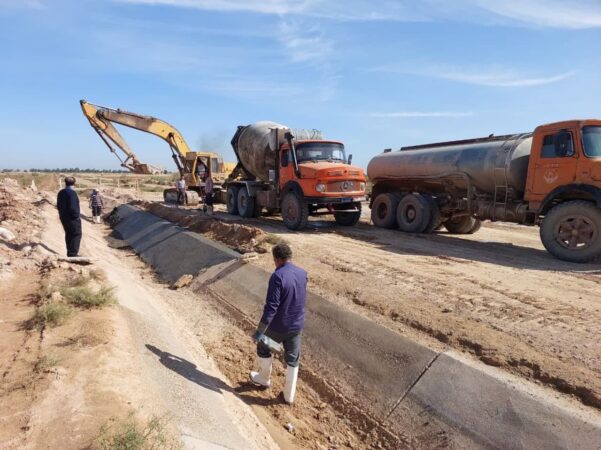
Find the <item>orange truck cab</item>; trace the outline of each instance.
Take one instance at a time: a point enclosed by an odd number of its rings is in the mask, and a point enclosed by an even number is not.
[[[538,126],[534,131],[524,198],[528,205],[528,212],[541,227],[541,240],[549,252],[562,259],[577,262],[593,261],[601,258],[601,120],[574,120]]]
[[[332,215],[338,224],[346,226],[353,226],[359,221],[361,214],[361,202],[365,200],[366,177],[363,169],[351,165],[352,155],[346,156],[344,144],[338,141],[318,139],[302,139],[296,140],[290,131],[284,132],[275,128],[269,129],[271,137],[270,150],[262,150],[254,153],[254,140],[247,144],[240,144],[239,136],[247,127],[240,127],[232,142],[235,151],[239,160],[239,170],[234,172],[234,179],[227,182],[227,197],[225,202],[229,213],[249,217],[260,215],[264,208],[269,213],[281,212],[284,224],[290,229],[301,229],[305,227],[309,216]],[[261,172],[262,178],[256,175]]]
[[[525,198],[529,203],[529,210],[534,211],[546,212],[558,201],[574,199],[592,201],[601,207],[601,120],[585,120],[560,122],[537,127],[534,132],[526,185]]]

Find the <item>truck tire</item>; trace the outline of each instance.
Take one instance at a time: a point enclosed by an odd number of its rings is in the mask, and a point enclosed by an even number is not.
[[[478,231],[479,231],[482,225],[482,220],[481,220],[477,218],[476,217],[474,225],[467,234],[474,234]]]
[[[444,224],[444,226],[450,234],[470,234],[476,231],[480,226],[476,224],[480,221],[472,216],[461,216],[456,218],[449,218]]]
[[[306,225],[308,220],[308,206],[298,194],[294,192],[289,192],[284,195],[282,202],[281,211],[284,224],[285,224],[288,229],[295,230],[303,229]]]
[[[383,228],[395,228],[397,225],[396,212],[399,202],[399,196],[393,193],[386,193],[377,195],[372,204],[371,213],[371,220],[375,226]]]
[[[238,215],[238,199],[237,201],[239,187],[235,186],[230,186],[227,188],[226,201],[227,213],[234,215]]]
[[[242,217],[246,218],[250,218],[254,216],[255,208],[255,198],[250,196],[246,188],[243,187],[238,190],[237,199],[237,204],[238,214]]]
[[[356,225],[359,221],[361,216],[361,205],[362,204],[358,203],[354,205],[357,209],[357,211],[334,212],[334,216],[335,220],[338,225],[347,226],[352,226]]]
[[[409,233],[423,233],[430,224],[431,218],[431,209],[428,200],[420,194],[406,194],[401,200],[397,208],[396,219],[400,230]]]
[[[424,196],[428,204],[430,212],[430,221],[426,227],[423,231],[424,234],[430,234],[436,230],[441,224],[441,218],[440,209],[437,202],[433,197],[429,196]]]
[[[594,204],[586,201],[575,200],[561,203],[550,210],[545,216],[540,229],[541,241],[548,252],[559,259],[570,262],[583,263],[594,261],[601,258],[601,209]]]

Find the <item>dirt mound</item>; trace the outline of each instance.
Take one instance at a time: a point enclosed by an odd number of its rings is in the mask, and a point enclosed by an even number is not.
[[[43,220],[40,205],[51,201],[45,192],[41,194],[30,188],[22,188],[15,179],[5,178],[0,181],[0,227],[5,231],[0,239],[0,279],[5,279],[17,271],[31,269],[43,263],[48,257],[52,257],[51,253],[46,250],[40,241],[40,235],[43,224]]]
[[[209,216],[194,211],[170,207],[156,203],[141,202],[137,204],[153,214],[178,225],[207,236],[212,239],[216,240],[241,253],[248,253],[252,252],[265,253],[265,245],[269,235],[258,228],[238,223],[224,222],[214,217]]]
[[[16,205],[15,193],[20,189],[17,181],[12,179],[4,179],[0,181],[0,222],[7,220],[14,220],[20,217]]]

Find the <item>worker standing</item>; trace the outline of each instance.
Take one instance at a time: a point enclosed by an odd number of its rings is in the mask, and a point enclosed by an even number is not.
[[[307,279],[307,272],[291,263],[292,251],[286,243],[276,245],[271,249],[276,268],[270,278],[266,300],[262,317],[253,338],[257,343],[257,350],[259,370],[250,372],[251,381],[259,386],[269,387],[273,360],[270,349],[266,343],[265,336],[278,343],[282,343],[287,369],[283,396],[285,401],[290,404],[294,401],[299,368],[301,337],[304,325]]]
[[[103,201],[98,189],[93,189],[89,201],[89,206],[92,211],[93,222],[100,224],[101,222],[101,217],[103,205]]]
[[[181,176],[179,180],[176,182],[177,198],[177,205],[181,204],[185,205],[187,203],[186,198],[186,183],[184,177],[185,176]]]
[[[205,191],[205,200],[204,198],[205,206],[205,212],[210,215],[213,215],[213,205],[214,183],[212,179],[212,175],[210,173],[206,179],[204,191]]]
[[[57,198],[57,207],[60,219],[65,232],[65,239],[68,257],[74,257],[78,256],[82,232],[80,213],[80,205],[78,196],[74,189],[76,181],[74,177],[65,177],[65,188],[59,191]]]

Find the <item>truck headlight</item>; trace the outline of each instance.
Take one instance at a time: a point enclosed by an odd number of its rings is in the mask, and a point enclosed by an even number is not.
[[[363,191],[364,191],[366,187],[366,183],[365,182],[361,182],[360,185],[360,189],[358,190]]]
[[[319,192],[325,192],[326,188],[326,185],[322,183],[318,183],[315,187],[316,191]]]

